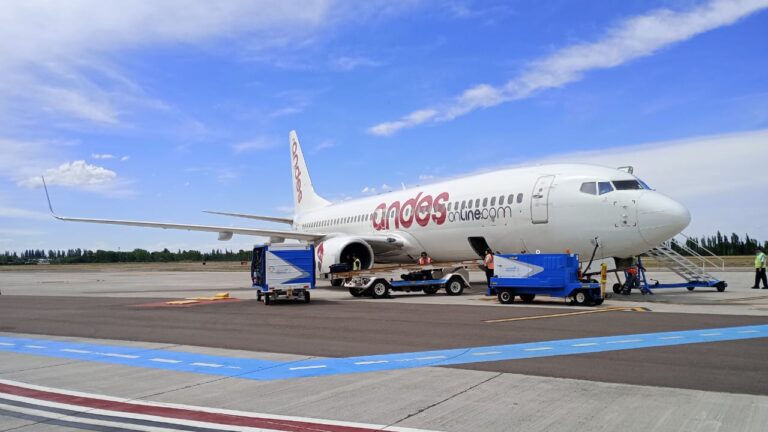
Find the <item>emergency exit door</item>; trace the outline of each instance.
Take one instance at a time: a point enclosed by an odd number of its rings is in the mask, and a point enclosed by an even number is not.
[[[531,203],[531,219],[533,224],[541,224],[548,223],[548,202],[550,190],[555,177],[553,174],[548,176],[542,176],[537,180],[532,192]]]

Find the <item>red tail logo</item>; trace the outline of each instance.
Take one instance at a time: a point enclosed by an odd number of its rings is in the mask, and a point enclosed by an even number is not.
[[[292,142],[292,154],[293,166],[295,182],[295,189],[297,193],[297,199],[298,203],[301,203],[303,195],[301,185],[301,178],[302,172],[299,166],[298,141],[294,139]]]

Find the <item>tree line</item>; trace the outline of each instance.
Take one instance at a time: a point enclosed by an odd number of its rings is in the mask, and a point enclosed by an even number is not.
[[[76,248],[67,250],[25,250],[20,253],[7,251],[0,255],[0,265],[25,264],[30,264],[42,262],[49,262],[53,264],[100,263],[115,263],[124,262],[128,263],[198,261],[202,262],[209,261],[250,261],[251,251],[240,250],[238,251],[214,249],[209,252],[202,252],[195,250],[178,250],[174,252],[167,249],[152,252],[142,249],[135,249],[131,251],[120,251],[92,250]]]
[[[39,263],[41,259],[56,264],[133,262],[138,263],[150,262],[213,261],[250,261],[251,251],[240,250],[236,252],[231,250],[213,249],[209,252],[202,252],[195,250],[178,250],[174,252],[167,249],[152,252],[142,249],[135,249],[131,251],[121,251],[91,250],[78,248],[66,250],[26,250],[20,253],[7,251],[0,255],[0,265],[23,264]],[[768,241],[761,242],[746,235],[742,238],[738,234],[724,235],[718,231],[716,235],[698,238],[692,237],[686,241],[686,247],[703,254],[703,247],[720,256],[728,256],[751,255],[756,252],[757,247],[761,246],[768,251]],[[689,254],[684,248],[673,243],[672,248],[684,255]]]

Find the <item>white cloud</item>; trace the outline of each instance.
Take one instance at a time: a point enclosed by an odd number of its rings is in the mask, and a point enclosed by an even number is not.
[[[381,63],[370,58],[362,56],[342,56],[332,59],[330,63],[332,68],[341,71],[349,71],[361,67],[376,67],[381,65]]]
[[[10,207],[4,207],[0,206],[0,218],[26,219],[41,220],[46,220],[50,219],[50,215],[46,213],[39,212],[25,209]]]
[[[277,147],[276,141],[272,139],[264,137],[257,137],[250,140],[234,144],[232,146],[233,151],[237,154],[250,151],[258,151],[271,149]]]
[[[120,160],[124,162],[129,160],[130,158],[131,157],[127,155],[120,157]]]
[[[365,194],[375,194],[377,191],[375,187],[371,187],[365,186],[362,190],[361,192]]]
[[[683,11],[676,12],[668,9],[661,9],[623,20],[608,30],[602,38],[594,42],[574,44],[561,49],[550,55],[532,62],[522,74],[500,86],[484,84],[472,86],[450,101],[440,106],[418,110],[395,121],[381,123],[368,128],[369,133],[384,136],[391,135],[405,128],[413,127],[427,122],[448,121],[478,109],[491,107],[510,101],[527,98],[542,90],[558,87],[581,79],[586,72],[597,69],[612,68],[641,57],[651,55],[657,51],[705,32],[724,26],[730,25],[743,18],[768,7],[768,0],[713,0],[702,5]]]
[[[115,156],[111,154],[104,154],[92,153],[91,156],[91,158],[96,159],[111,159],[115,158]]]
[[[50,185],[58,185],[72,187],[99,188],[113,184],[117,178],[117,174],[115,172],[102,167],[88,164],[83,160],[71,161],[54,168],[47,169],[43,174],[46,179],[46,183]],[[19,182],[18,185],[30,188],[35,188],[42,187],[43,183],[40,177],[35,176]]]

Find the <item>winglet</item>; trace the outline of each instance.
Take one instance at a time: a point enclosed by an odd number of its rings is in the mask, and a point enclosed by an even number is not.
[[[45,176],[41,176],[41,177],[46,195],[47,200],[49,208],[50,211],[53,217],[58,219],[59,218],[55,213],[52,206],[51,201],[47,187],[44,177]]]

